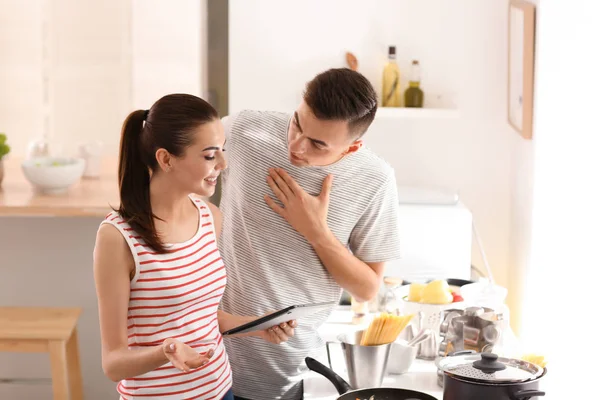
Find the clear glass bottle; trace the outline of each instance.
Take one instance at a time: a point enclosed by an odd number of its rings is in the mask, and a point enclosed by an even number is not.
[[[389,46],[388,53],[388,61],[385,66],[383,72],[382,106],[385,107],[401,107],[400,77],[400,71],[396,61],[396,46]]]
[[[384,312],[395,315],[401,315],[401,300],[399,292],[399,288],[402,286],[403,280],[399,278],[395,277],[384,277],[384,288],[381,296],[380,301],[379,311]]]

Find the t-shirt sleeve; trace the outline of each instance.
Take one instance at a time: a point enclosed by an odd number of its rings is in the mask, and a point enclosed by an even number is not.
[[[223,125],[224,129],[225,136],[227,141],[229,141],[233,124],[238,114],[236,113],[237,114],[228,115],[221,118],[221,121]]]
[[[349,244],[350,249],[355,256],[364,262],[385,262],[401,259],[399,221],[399,203],[395,176],[393,170],[390,170],[387,180],[373,197],[351,234]]]

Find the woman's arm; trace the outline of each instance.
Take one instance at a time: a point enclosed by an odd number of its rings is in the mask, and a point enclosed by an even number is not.
[[[94,275],[98,300],[102,349],[102,365],[105,375],[114,381],[140,375],[153,370],[168,362],[161,345],[135,350],[128,349],[127,336],[127,314],[130,291],[130,276],[134,268],[134,260],[126,241],[115,227],[105,224],[100,227],[97,235],[94,253]]]
[[[170,361],[179,369],[186,370],[197,367],[208,361],[211,355],[207,356],[198,354],[188,346],[172,339],[167,339],[160,345],[138,349],[129,349],[127,339],[127,319],[130,290],[130,277],[135,268],[133,257],[125,240],[119,231],[113,226],[105,224],[100,227],[97,235],[94,253],[94,276],[98,301],[102,349],[102,365],[105,375],[115,382],[149,372]]]

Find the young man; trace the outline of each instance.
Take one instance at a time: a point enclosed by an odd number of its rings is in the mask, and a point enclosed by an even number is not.
[[[224,118],[229,168],[222,176],[222,194],[220,206],[224,216],[220,247],[228,273],[228,285],[221,305],[226,312],[242,315],[256,315],[298,304],[338,301],[343,288],[361,302],[377,296],[385,262],[399,258],[399,236],[397,222],[397,190],[393,169],[363,145],[361,138],[373,121],[377,108],[377,95],[367,79],[357,72],[345,68],[329,70],[318,75],[307,84],[302,103],[292,115],[283,113],[248,111]],[[323,350],[317,330],[331,312],[325,312],[300,320],[295,337],[282,346],[272,346],[261,341],[229,339],[226,343],[233,370],[234,394],[243,400],[302,399],[302,375],[305,357]]]

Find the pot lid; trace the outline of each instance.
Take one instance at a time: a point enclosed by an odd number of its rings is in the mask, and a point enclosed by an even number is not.
[[[446,373],[461,379],[478,382],[495,384],[504,383],[514,383],[523,382],[535,379],[542,375],[544,371],[543,368],[531,363],[522,360],[498,357],[495,353],[476,353],[473,354],[449,356],[441,360],[439,364],[440,369]]]

